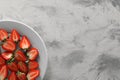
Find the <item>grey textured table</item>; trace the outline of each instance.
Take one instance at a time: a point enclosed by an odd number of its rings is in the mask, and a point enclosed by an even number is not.
[[[0,0],[0,19],[12,19],[21,21],[29,25],[35,29],[41,36],[44,40],[46,44],[48,51],[49,59],[49,63],[46,75],[44,80],[120,80],[120,75],[119,77],[120,71],[120,0]]]

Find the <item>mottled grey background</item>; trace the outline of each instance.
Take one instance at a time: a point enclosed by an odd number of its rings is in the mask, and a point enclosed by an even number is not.
[[[120,0],[0,0],[0,19],[12,19],[21,21],[29,25],[35,29],[41,36],[44,40],[46,44],[48,51],[49,59],[49,63],[46,75],[44,80],[120,80],[120,26]]]

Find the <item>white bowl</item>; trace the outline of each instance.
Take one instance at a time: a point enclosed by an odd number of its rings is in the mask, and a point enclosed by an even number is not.
[[[23,23],[18,21],[15,21],[11,20],[13,21],[9,20],[3,20],[1,21],[0,22],[0,28],[3,28],[10,32],[12,29],[16,29],[21,35],[25,35],[30,39],[31,43],[33,46],[34,47],[35,47],[39,50],[39,54],[40,53],[38,57],[38,61],[40,65],[39,67],[41,71],[41,73],[39,77],[38,76],[37,80],[42,80],[45,74],[47,67],[48,57],[46,49],[46,47],[43,40],[37,32],[27,25]]]

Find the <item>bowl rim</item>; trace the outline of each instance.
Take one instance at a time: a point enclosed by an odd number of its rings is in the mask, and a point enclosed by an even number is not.
[[[46,63],[45,69],[45,73],[44,71],[43,76],[41,76],[41,79],[43,80],[44,77],[47,70],[48,64],[48,55],[46,46],[44,40],[42,38],[33,28],[26,24],[20,21],[15,20],[3,19],[4,20],[0,20],[0,22],[13,22],[24,25],[33,31],[40,39],[43,44],[44,50],[45,50],[46,60],[45,65]]]

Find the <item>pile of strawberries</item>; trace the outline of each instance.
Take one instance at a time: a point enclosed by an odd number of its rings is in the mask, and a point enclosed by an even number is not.
[[[37,61],[36,61],[38,54],[39,54],[37,49],[32,47],[30,41],[27,37],[28,36],[23,35],[23,36],[20,35],[17,30],[14,29],[10,32],[12,33],[8,33],[5,29],[0,29],[0,80],[36,80],[36,79],[40,74],[40,70],[38,69],[39,65]]]

